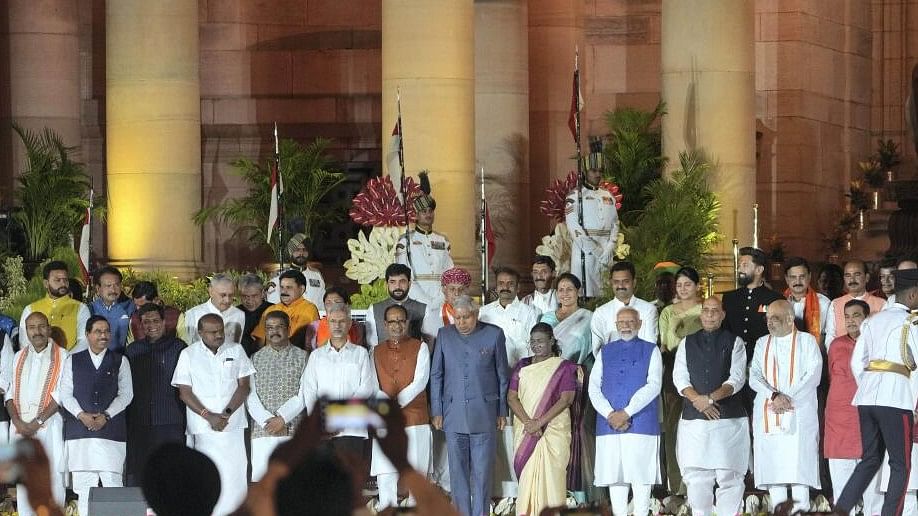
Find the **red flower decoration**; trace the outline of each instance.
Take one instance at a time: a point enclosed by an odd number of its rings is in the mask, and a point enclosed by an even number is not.
[[[571,171],[564,180],[556,179],[552,183],[546,190],[546,198],[540,201],[540,211],[549,218],[559,223],[564,221],[565,217],[566,196],[577,187],[577,171]],[[599,187],[608,191],[612,194],[616,202],[616,210],[620,209],[623,196],[618,185],[607,181],[601,181]]]
[[[400,201],[389,176],[381,176],[370,179],[364,187],[354,198],[349,214],[350,218],[356,223],[365,226],[404,226],[406,222],[406,213],[404,204]],[[403,187],[409,199],[423,192],[411,176],[405,178]],[[414,222],[417,217],[412,203],[408,203],[407,216],[409,222]]]

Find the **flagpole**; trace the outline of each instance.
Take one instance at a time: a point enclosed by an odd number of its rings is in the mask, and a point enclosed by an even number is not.
[[[279,153],[279,136],[277,123],[275,120],[273,129],[274,141],[274,163],[277,174],[277,221],[276,225],[277,229],[277,255],[278,269],[279,273],[283,271],[284,262],[283,261],[283,243],[284,211],[282,205],[283,193]]]
[[[488,302],[487,296],[488,290],[488,255],[486,225],[486,211],[485,186],[485,177],[484,166],[480,167],[480,230],[481,246],[480,250],[481,260],[481,285],[482,305]]]
[[[404,163],[404,136],[402,128],[402,120],[400,104],[400,88],[396,87],[397,113],[397,129],[399,134],[397,155],[398,154],[399,165],[401,169],[401,181],[400,186],[404,209],[404,219],[406,231],[406,243],[405,245],[408,263],[409,267],[413,267],[411,259],[411,245],[409,207],[409,201],[407,187],[407,173]]]
[[[92,281],[92,272],[91,268],[92,260],[92,235],[91,230],[93,202],[94,202],[94,185],[93,178],[90,176],[90,185],[89,200],[87,214],[88,229],[87,234],[87,259],[85,265],[87,275],[85,288],[84,301],[92,302],[92,299],[90,298]]]
[[[574,81],[575,85],[574,92],[575,98],[574,100],[576,108],[575,113],[575,134],[576,154],[578,174],[577,188],[578,210],[578,222],[581,229],[585,232],[583,206],[583,199],[584,173],[582,161],[581,138],[580,88],[579,63],[579,48],[575,45],[575,62]],[[584,298],[588,297],[585,257],[585,250],[581,247],[580,252],[581,276]]]

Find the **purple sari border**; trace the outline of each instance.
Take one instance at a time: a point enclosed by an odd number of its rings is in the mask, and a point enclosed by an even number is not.
[[[545,388],[545,391],[534,413],[531,417],[536,418],[540,417],[546,413],[554,404],[552,401],[553,395],[558,388],[564,377],[565,372],[570,369],[576,370],[577,365],[569,361],[562,359]],[[522,471],[535,449],[540,437],[529,434],[524,432],[521,442],[514,455],[514,469],[518,478],[522,475]]]

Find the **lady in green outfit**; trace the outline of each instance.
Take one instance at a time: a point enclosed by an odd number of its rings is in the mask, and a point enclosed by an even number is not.
[[[701,329],[700,316],[701,312],[700,279],[698,272],[692,267],[682,267],[675,273],[676,299],[674,303],[664,308],[659,317],[659,327],[661,350],[663,354],[665,368],[663,390],[664,413],[663,417],[664,445],[669,490],[671,494],[684,494],[685,488],[682,484],[681,475],[676,458],[676,431],[682,408],[682,401],[672,382],[673,365],[676,351],[684,337]]]

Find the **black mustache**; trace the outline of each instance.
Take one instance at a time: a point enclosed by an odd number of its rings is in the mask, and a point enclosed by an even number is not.
[[[499,293],[512,293],[512,291],[505,289],[504,290],[500,290]]]

